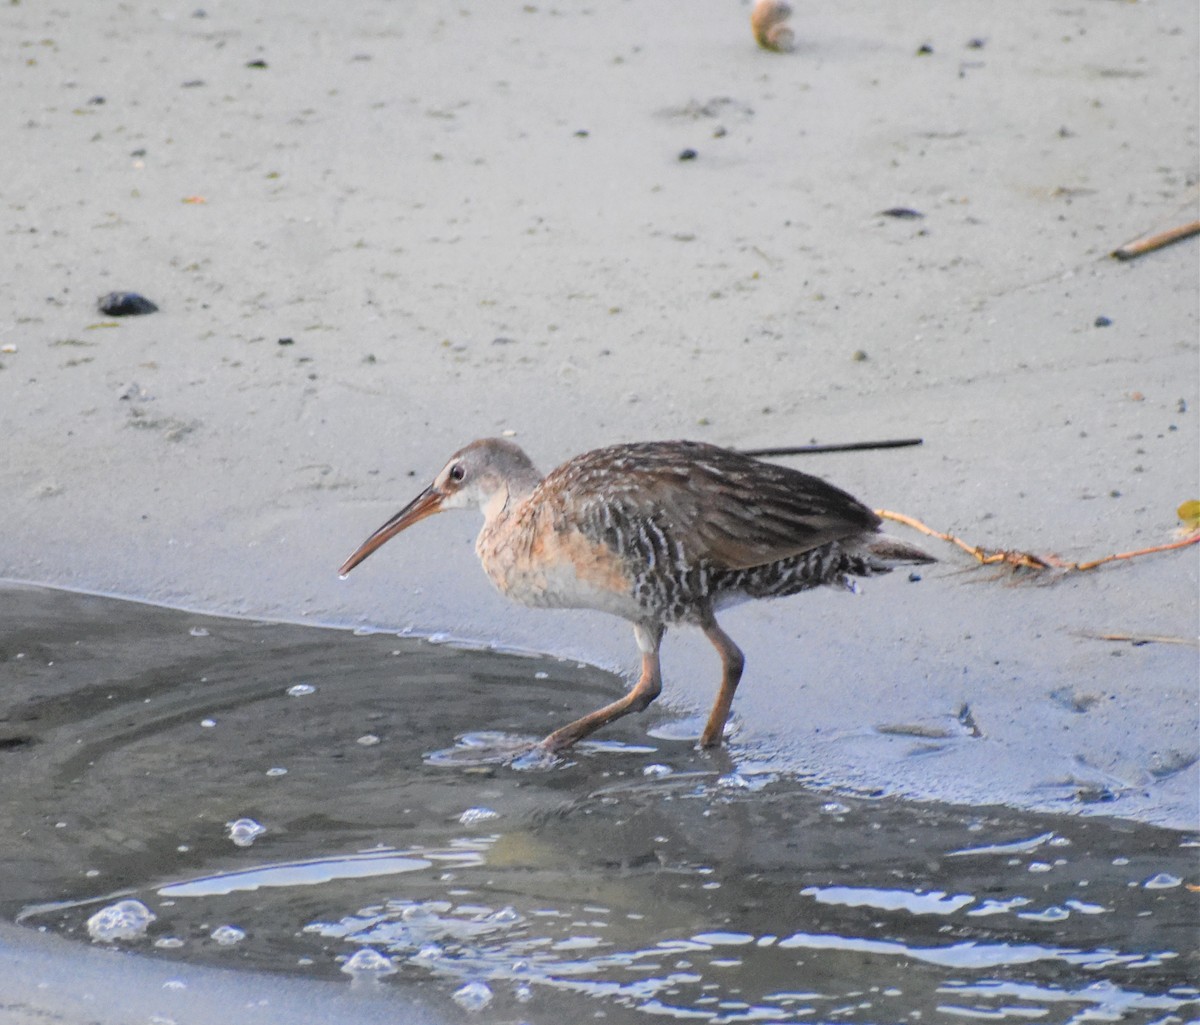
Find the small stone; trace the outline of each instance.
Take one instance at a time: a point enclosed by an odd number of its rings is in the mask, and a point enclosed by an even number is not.
[[[685,148],[679,153],[678,158],[679,161],[690,161],[695,160],[698,156],[697,150],[690,148]]]
[[[1094,326],[1100,328],[1109,326],[1113,323],[1110,318],[1103,315],[1095,317]]]
[[[126,316],[145,315],[155,312],[159,309],[156,304],[135,292],[111,292],[101,297],[98,301],[98,309],[106,315],[119,317]]]

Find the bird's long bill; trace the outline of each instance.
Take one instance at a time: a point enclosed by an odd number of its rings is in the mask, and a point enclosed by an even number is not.
[[[427,488],[412,501],[367,538],[339,569],[339,575],[344,576],[390,539],[415,523],[439,511],[443,497],[431,487]]]

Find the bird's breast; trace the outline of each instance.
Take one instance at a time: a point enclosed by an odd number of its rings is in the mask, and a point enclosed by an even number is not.
[[[607,546],[590,540],[577,530],[554,522],[547,516],[533,515],[485,525],[477,540],[476,549],[485,572],[500,592],[519,603],[536,607],[597,609],[635,621],[644,617],[645,611],[635,599],[635,581],[621,558]]]

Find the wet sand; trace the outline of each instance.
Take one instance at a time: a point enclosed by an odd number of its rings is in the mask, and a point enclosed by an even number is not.
[[[693,747],[664,708],[619,725],[557,766],[518,770],[493,756],[499,746],[621,688],[619,680],[592,667],[408,639],[212,617],[45,589],[0,587],[2,621],[23,620],[0,646],[9,677],[0,729],[0,775],[11,784],[0,814],[0,919],[25,927],[0,926],[0,1020],[336,1022],[640,1022],[755,1020],[868,1022],[941,1019],[1183,1021],[1200,1009],[1194,932],[1195,836],[1101,816],[1055,815],[858,796]]]
[[[577,657],[626,673],[636,657],[625,626],[599,617],[512,609],[489,590],[469,551],[476,524],[454,517],[426,524],[341,583],[334,572],[346,554],[469,438],[511,430],[543,467],[613,440],[689,436],[739,447],[921,434],[923,449],[817,458],[802,463],[877,506],[898,509],[982,543],[1086,558],[1170,540],[1179,503],[1198,495],[1197,250],[1194,240],[1124,265],[1105,255],[1122,241],[1196,217],[1198,12],[1189,4],[984,5],[846,4],[801,12],[794,55],[760,53],[749,40],[746,5],[706,2],[672,14],[650,3],[594,7],[351,3],[165,8],[143,3],[4,7],[0,24],[22,58],[1,68],[5,233],[0,400],[6,528],[0,535],[0,577],[124,595],[187,608],[285,620],[434,632]],[[1185,828],[1197,824],[1197,666],[1194,646],[1113,644],[1091,636],[1111,632],[1196,639],[1197,552],[1165,554],[1039,587],[996,583],[948,550],[922,581],[872,580],[864,598],[817,595],[735,613],[727,624],[750,660],[736,712],[735,755],[870,793],[1106,813]],[[716,668],[702,638],[668,638],[666,711],[696,714],[709,703]],[[153,316],[114,321],[96,312],[97,295],[134,288],[161,306]],[[879,216],[897,205],[921,212],[919,220]]]

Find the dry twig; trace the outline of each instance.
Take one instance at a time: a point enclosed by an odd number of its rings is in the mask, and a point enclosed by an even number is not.
[[[1182,548],[1200,542],[1200,532],[1194,532],[1177,541],[1137,550],[1118,553],[1083,562],[1070,562],[1053,555],[1040,556],[1029,552],[1004,549],[988,549],[971,544],[952,534],[935,530],[913,517],[887,510],[876,510],[877,516],[903,524],[922,533],[955,545],[972,556],[982,565],[1003,565],[1018,569],[1041,571],[1054,569],[1067,572],[1091,570],[1110,562],[1135,558],[1140,556]]]
[[[1164,247],[1200,233],[1200,219],[1165,231],[1143,236],[1119,247],[1112,252],[1111,256],[1119,260],[1129,260]]]

